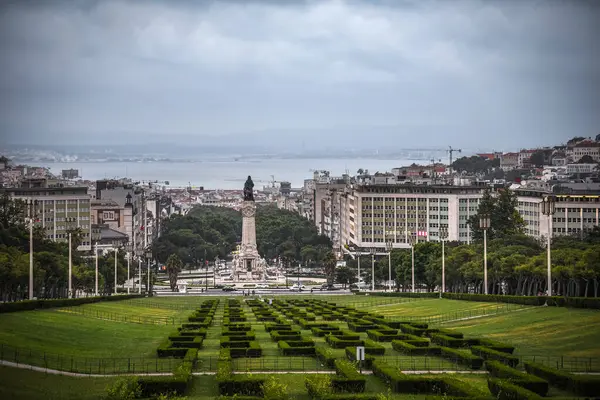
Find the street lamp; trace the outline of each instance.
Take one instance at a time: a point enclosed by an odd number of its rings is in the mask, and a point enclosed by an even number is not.
[[[448,236],[448,231],[447,227],[443,226],[439,228],[439,237],[442,244],[442,275],[441,282],[440,299],[442,298],[442,294],[445,293],[445,241]]]
[[[130,245],[127,250],[129,251],[126,253],[127,269],[127,294],[131,293],[130,292],[130,285],[131,287],[130,278],[130,258],[131,256]]]
[[[389,238],[387,242],[386,243],[386,249],[388,253],[388,265],[389,269],[388,284],[390,292],[392,291],[392,269],[391,256],[391,252],[393,248],[394,243],[392,238]]]
[[[119,248],[115,247],[114,252],[115,255],[114,260],[114,293],[116,296],[117,292],[117,266],[118,262],[117,257],[118,253],[118,249]]]
[[[374,291],[375,289],[375,280],[374,276],[375,266],[375,256],[377,249],[373,247],[370,250],[372,257],[372,278],[371,291]]]
[[[480,216],[480,227],[483,231],[484,239],[484,294],[488,295],[488,286],[487,263],[487,231],[490,227],[491,222],[489,214],[484,214]]]
[[[29,199],[31,200],[26,201],[26,205],[28,206],[28,211],[29,219],[28,217],[29,227],[29,254],[30,263],[29,274],[29,286],[28,290],[29,300],[33,300],[33,286],[34,282],[33,267],[33,229],[36,217],[35,217],[38,201]]]
[[[94,246],[95,258],[95,296],[98,296],[98,243],[96,242]]]
[[[556,197],[552,195],[549,195],[544,197],[541,204],[542,210],[542,214],[548,217],[547,221],[548,225],[547,244],[547,284],[548,288],[547,293],[548,297],[552,296],[552,288],[551,265],[551,238],[552,234],[551,227],[551,220],[556,211],[555,204],[556,206]]]
[[[147,293],[149,297],[151,294],[151,290],[150,271],[150,265],[152,257],[152,253],[150,248],[147,248],[145,254],[147,261]]]
[[[142,258],[140,254],[140,252],[138,249],[138,258],[137,256],[138,262],[138,272],[139,276],[138,281],[138,293],[141,294],[142,292]]]
[[[415,283],[415,256],[414,247],[416,239],[416,237],[415,232],[409,232],[408,238],[411,249],[411,272],[412,288],[412,292],[414,293],[416,292]]]

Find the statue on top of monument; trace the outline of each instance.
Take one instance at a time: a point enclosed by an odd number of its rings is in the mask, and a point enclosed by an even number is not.
[[[251,176],[248,176],[247,180],[245,183],[243,192],[244,200],[245,201],[254,201],[253,190],[254,184],[251,178]]]

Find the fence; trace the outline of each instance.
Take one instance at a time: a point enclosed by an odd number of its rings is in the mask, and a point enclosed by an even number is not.
[[[62,307],[64,308],[55,309],[55,312],[59,312],[79,315],[99,319],[118,322],[122,322],[142,324],[161,325],[180,325],[181,323],[188,322],[187,319],[172,317],[164,317],[143,315],[121,314],[106,311],[90,309],[83,307]]]
[[[146,357],[120,357],[116,358],[110,357],[105,358],[83,357],[72,355],[65,355],[36,351],[0,344],[0,359],[7,361],[49,369],[86,374],[121,374],[144,373],[171,372],[181,363],[181,359]]]
[[[492,307],[469,310],[457,311],[438,315],[430,316],[385,317],[387,321],[401,321],[425,323],[430,325],[435,324],[442,324],[446,322],[475,318],[498,314],[524,309],[529,307],[517,304],[505,303],[498,303],[496,306]]]
[[[171,372],[181,364],[181,359],[148,357],[82,357],[74,355],[64,355],[19,348],[4,344],[0,344],[0,359],[20,364],[29,365],[48,369],[87,374],[126,374]],[[314,357],[264,356],[257,358],[241,358],[233,360],[233,367],[235,371],[285,371],[294,372],[331,371]],[[438,357],[424,356],[400,356],[376,356],[377,359],[381,359],[403,371],[469,371],[466,367],[453,361]],[[577,357],[523,355],[519,356],[519,367],[523,368],[523,362],[533,362],[571,372],[600,372],[600,358],[588,357]],[[200,350],[196,371],[204,372],[216,372],[218,356],[204,356]]]

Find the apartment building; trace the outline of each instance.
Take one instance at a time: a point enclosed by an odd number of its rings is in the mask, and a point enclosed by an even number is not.
[[[342,197],[341,214],[342,218],[340,230],[342,243],[363,247],[385,247],[387,241],[391,241],[397,249],[409,247],[410,235],[415,235],[418,241],[438,241],[440,228],[445,227],[448,231],[448,240],[470,243],[472,239],[472,233],[467,224],[468,217],[477,213],[480,200],[487,186],[483,185],[465,186],[412,185],[359,185],[352,187],[346,195]]]
[[[61,186],[47,187],[47,182],[40,185],[32,185],[26,182],[23,187],[13,188],[0,188],[0,193],[8,193],[12,198],[27,201],[32,200],[38,202],[34,209],[34,214],[38,222],[43,228],[48,239],[59,242],[68,242],[68,229],[80,228],[83,233],[82,242],[78,249],[82,251],[91,250],[91,218],[90,198],[87,187]]]
[[[582,234],[600,224],[600,184],[572,183],[563,183],[553,187],[552,191],[524,189],[516,190],[518,197],[518,209],[526,223],[526,234],[539,238],[547,237],[550,231],[552,236]],[[556,195],[556,211],[551,220],[541,212],[541,204],[543,197],[549,194]]]
[[[513,170],[519,166],[519,154],[521,153],[506,153],[501,155],[500,162],[500,168],[505,171],[509,170]]]
[[[567,147],[566,152],[567,157],[574,162],[578,161],[584,156],[589,156],[596,162],[600,162],[600,142],[590,139],[584,139],[571,146]]]

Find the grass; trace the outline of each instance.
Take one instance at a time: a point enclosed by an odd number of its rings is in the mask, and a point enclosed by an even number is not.
[[[154,356],[157,347],[166,337],[169,333],[175,330],[175,326],[159,325],[147,325],[115,322],[83,317],[52,310],[42,310],[0,314],[0,343],[14,347],[28,349],[34,352],[43,352],[82,357],[147,357]]]
[[[114,378],[78,378],[47,374],[34,371],[0,366],[0,399],[25,400],[36,400],[40,399],[49,400],[102,400],[106,395],[106,387],[114,382]]]
[[[600,311],[595,310],[570,309],[559,307],[538,307],[507,314],[488,317],[474,320],[460,321],[442,325],[445,327],[452,328],[469,336],[484,337],[516,345],[516,354],[526,355],[584,357],[600,357]]]

